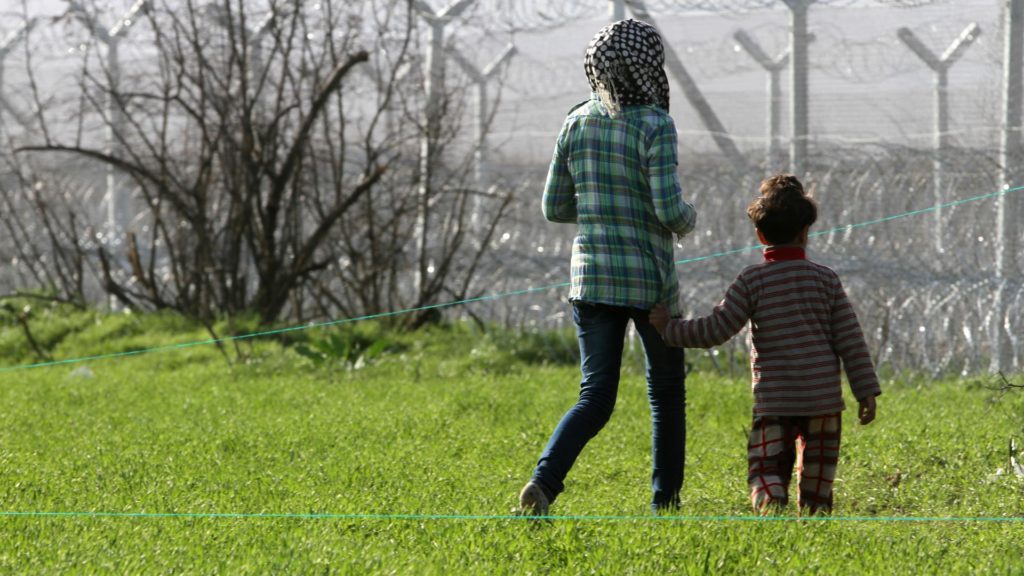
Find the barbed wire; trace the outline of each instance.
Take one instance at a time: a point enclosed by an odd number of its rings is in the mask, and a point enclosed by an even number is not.
[[[842,28],[828,24],[815,25],[816,40],[810,50],[811,68],[828,77],[859,84],[881,83],[897,77],[922,72],[921,64],[899,40],[894,31],[863,39],[848,38]],[[674,47],[692,73],[702,80],[714,80],[754,71],[761,71],[759,67],[729,35],[722,38],[700,42],[689,42]],[[523,92],[535,86],[543,86],[558,91],[569,90],[583,81],[581,63],[573,59],[541,60],[525,55],[519,61],[526,60],[528,65],[513,66],[509,83],[512,91]],[[753,27],[742,27],[744,31],[756,38],[769,54],[781,54],[789,45],[785,27],[769,24],[763,24]],[[950,40],[955,37],[952,26],[932,27],[944,21],[924,22],[919,28],[930,32],[921,34],[940,51],[943,45],[938,39]],[[963,57],[995,66],[999,63],[999,42],[988,42],[989,50],[977,45]]]
[[[568,0],[557,2],[550,2],[546,0],[481,0],[474,5],[473,16],[466,17],[510,33],[529,31],[540,31],[558,28],[582,19],[596,19],[609,16],[609,2],[605,0]],[[644,4],[652,14],[668,16],[691,15],[698,13],[746,15],[750,13],[771,10],[786,10],[786,4],[781,0],[649,0]],[[877,7],[915,8],[933,4],[947,3],[951,0],[812,0],[812,6],[829,7],[851,7],[856,6]]]
[[[482,8],[489,14],[512,20],[522,25],[533,23],[541,25],[556,25],[578,18],[607,16],[609,9],[608,0],[570,0],[554,3],[543,0],[488,0],[480,3]],[[786,4],[781,0],[647,0],[645,4],[650,13],[666,15],[683,15],[697,12],[716,13],[746,13],[765,10],[786,9]],[[835,7],[849,7],[853,6],[911,8],[935,4],[948,3],[952,0],[812,0],[812,6]]]

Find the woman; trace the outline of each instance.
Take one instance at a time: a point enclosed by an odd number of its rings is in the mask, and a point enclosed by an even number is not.
[[[551,437],[530,480],[520,493],[520,507],[525,514],[546,515],[549,506],[564,489],[564,480],[580,452],[610,418],[616,398],[625,331],[631,319],[642,340],[646,356],[648,389],[653,425],[652,509],[677,508],[683,478],[685,454],[685,378],[683,349],[667,347],[648,320],[648,310],[662,302],[678,316],[678,285],[674,267],[673,233],[682,236],[694,229],[696,210],[683,199],[677,173],[678,157],[675,125],[669,114],[669,86],[664,70],[664,52],[660,36],[651,25],[631,19],[617,22],[600,30],[587,47],[584,65],[593,93],[590,99],[571,110],[557,140],[543,196],[543,212],[548,221],[577,224],[572,256],[570,300],[580,348],[582,380],[578,402],[563,417]]]

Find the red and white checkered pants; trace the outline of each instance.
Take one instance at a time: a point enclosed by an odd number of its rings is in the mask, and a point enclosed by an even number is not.
[[[798,477],[798,503],[802,511],[813,514],[819,511],[828,512],[832,507],[832,486],[836,474],[841,432],[841,413],[819,416],[768,416],[755,418],[748,443],[748,484],[751,490],[751,500],[756,511],[763,512],[770,504],[785,506],[788,502],[788,489],[795,464]]]

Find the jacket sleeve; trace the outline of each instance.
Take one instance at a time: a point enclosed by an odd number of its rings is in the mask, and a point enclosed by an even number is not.
[[[697,214],[693,205],[683,199],[682,191],[678,175],[678,145],[675,125],[671,117],[666,116],[665,121],[659,124],[652,135],[647,150],[647,166],[655,214],[662,225],[680,236],[686,235],[695,228]]]
[[[571,123],[567,120],[563,125],[555,146],[547,177],[542,200],[542,210],[545,218],[550,221],[560,223],[575,223],[577,218],[577,198],[575,188],[568,165],[567,142]]]
[[[855,311],[847,296],[838,275],[833,278],[833,300],[831,314],[831,327],[833,348],[841,360],[854,396],[858,401],[881,394],[879,382]]]
[[[713,309],[712,313],[706,316],[688,320],[674,319],[668,323],[665,333],[665,341],[669,346],[696,348],[709,348],[726,342],[743,328],[750,318],[751,308],[748,289],[741,276],[733,282],[727,290],[724,299]]]

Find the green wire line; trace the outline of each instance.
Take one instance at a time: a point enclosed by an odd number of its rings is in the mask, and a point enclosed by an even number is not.
[[[571,283],[560,283],[487,295],[467,299],[329,321],[299,325],[272,330],[232,336],[166,345],[143,349],[5,367],[0,368],[0,373],[125,357],[261,337],[322,327],[327,327],[424,311],[499,299],[567,287]],[[894,221],[942,209],[993,198],[1014,192],[1024,190],[1024,185],[1013,188],[1006,188],[1000,191],[966,198],[876,219],[816,232],[808,236],[814,237]],[[762,249],[763,245],[753,245],[676,261],[675,265],[679,266]]]
[[[157,513],[135,512],[34,512],[0,511],[0,517],[106,518],[175,519],[265,519],[322,520],[445,521],[537,521],[581,521],[682,522],[911,522],[937,523],[941,522],[962,523],[1024,523],[1024,517],[916,516],[813,516],[805,517],[785,516],[723,515],[718,516],[680,515],[563,515],[541,516],[509,515],[437,514],[398,514],[286,513]]]

